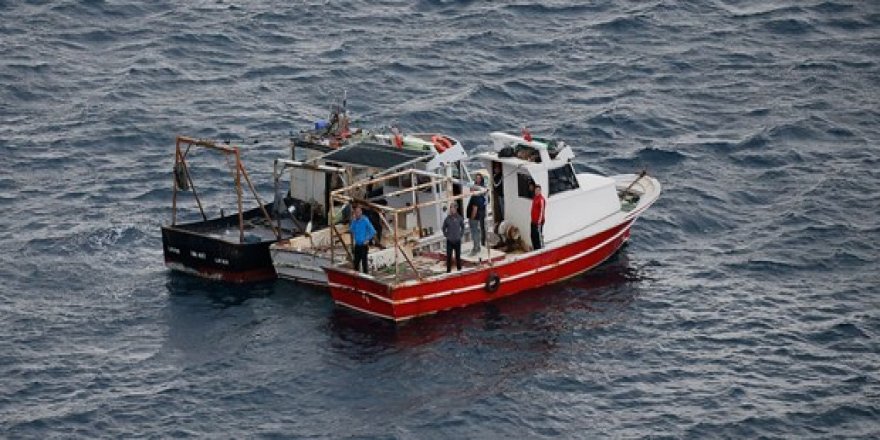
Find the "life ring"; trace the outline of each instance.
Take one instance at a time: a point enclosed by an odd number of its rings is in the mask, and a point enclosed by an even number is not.
[[[452,142],[447,138],[443,136],[438,135],[434,135],[431,139],[438,153],[442,153],[448,149],[452,147]]]
[[[497,274],[493,272],[489,274],[489,276],[486,281],[484,288],[488,293],[494,293],[499,289],[501,280]]]

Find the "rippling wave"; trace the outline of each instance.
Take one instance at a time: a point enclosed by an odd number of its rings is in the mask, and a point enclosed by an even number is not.
[[[877,438],[880,434],[880,221],[880,108],[880,11],[873,2],[816,1],[576,2],[560,0],[527,3],[430,0],[411,2],[301,2],[208,0],[188,2],[0,1],[0,147],[6,162],[0,177],[0,379],[0,429],[10,438],[95,437],[633,438]],[[162,265],[159,226],[170,221],[172,142],[178,133],[240,143],[249,172],[268,194],[272,159],[287,154],[287,136],[323,116],[344,89],[359,125],[455,133],[472,152],[486,149],[488,131],[528,128],[576,146],[578,169],[614,174],[647,170],[664,184],[665,193],[634,229],[631,243],[606,265],[575,279],[502,300],[393,326],[335,308],[325,292],[280,281],[244,287],[218,285],[169,273]],[[205,169],[210,188],[224,184],[222,169]]]

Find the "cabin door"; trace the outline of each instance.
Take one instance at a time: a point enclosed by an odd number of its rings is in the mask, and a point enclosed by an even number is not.
[[[503,176],[504,176],[502,164],[499,162],[492,162],[492,175],[490,180],[492,186],[491,190],[492,198],[491,196],[492,203],[493,221],[496,226],[504,220],[504,185]]]

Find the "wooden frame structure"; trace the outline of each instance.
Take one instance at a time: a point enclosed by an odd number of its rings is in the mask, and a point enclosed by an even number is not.
[[[392,231],[395,251],[394,256],[394,275],[396,284],[399,276],[399,267],[398,254],[402,255],[419,280],[423,278],[414,263],[406,253],[400,239],[397,226],[402,214],[415,211],[418,230],[420,237],[423,230],[420,212],[420,208],[441,204],[457,202],[471,196],[483,194],[488,194],[489,190],[483,186],[474,191],[463,191],[458,195],[453,195],[453,186],[459,183],[463,189],[473,184],[461,180],[417,169],[407,169],[358,182],[331,192],[329,211],[331,216],[336,203],[344,204],[363,205],[384,214],[379,216],[385,227]],[[368,200],[356,198],[350,195],[362,187],[373,185],[409,175],[412,183],[410,187],[382,195],[386,197],[390,197],[408,193],[412,193],[412,203],[406,207],[394,208],[377,204]],[[351,259],[353,253],[346,245],[335,225],[331,222],[331,252],[330,261],[336,263],[333,244],[337,239]],[[424,202],[419,201],[418,193],[422,190],[436,185],[438,194],[445,194],[445,197],[438,197],[437,199]],[[429,182],[423,183],[418,183],[418,177],[427,178]],[[487,260],[492,265],[491,249],[487,247],[489,254]],[[385,218],[389,213],[392,217],[393,225]]]
[[[239,243],[244,242],[244,227],[242,199],[241,178],[243,176],[250,190],[254,196],[274,233],[280,240],[280,231],[273,223],[271,218],[250,179],[241,161],[239,150],[237,146],[219,145],[213,141],[196,139],[184,136],[176,136],[174,173],[172,177],[173,183],[172,210],[172,226],[176,225],[177,215],[177,194],[179,190],[180,176],[176,173],[181,172],[193,193],[203,220],[208,221],[189,170],[186,159],[192,147],[201,147],[222,153],[226,157],[232,155],[235,159],[235,166],[232,172],[234,181],[237,199],[237,208],[239,223]],[[185,145],[185,150],[181,150]]]

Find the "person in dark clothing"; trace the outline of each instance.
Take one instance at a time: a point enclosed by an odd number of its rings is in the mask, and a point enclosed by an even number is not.
[[[479,223],[480,231],[480,242],[484,247],[486,244],[486,232],[485,221],[487,209],[487,204],[486,193],[476,196],[475,202],[478,208],[477,215],[477,219]],[[477,174],[475,178],[475,183],[479,189],[484,189],[485,187],[484,179],[482,174]]]
[[[383,224],[381,218],[382,212],[376,208],[366,207],[363,213],[370,221],[376,232],[375,236],[371,241],[372,244],[380,248],[385,248],[381,243],[383,233]],[[366,199],[376,205],[380,205],[387,206],[387,201],[382,196],[384,193],[384,189],[381,185],[375,188],[374,188],[373,184],[367,184],[365,188],[366,192]],[[371,181],[375,176],[369,176]]]
[[[475,256],[479,254],[481,249],[481,245],[485,245],[485,240],[486,236],[485,229],[486,201],[485,194],[475,194],[471,196],[468,204],[466,213],[471,234],[473,246],[472,250],[468,255]],[[474,185],[472,187],[473,192],[483,189],[483,180],[482,175],[477,174]]]
[[[445,219],[442,227],[442,231],[447,240],[446,245],[446,259],[447,273],[451,272],[452,255],[455,254],[456,266],[459,271],[461,270],[461,241],[464,230],[464,221],[462,216],[457,213],[457,208],[455,203],[449,204],[449,213]]]
[[[496,207],[498,212],[494,212],[493,217],[497,225],[500,221],[504,219],[504,197],[503,174],[501,163],[495,162],[493,165],[493,171],[492,180],[494,192],[493,199],[497,201]]]
[[[479,217],[479,211],[477,199],[477,196],[472,196],[466,208],[467,221],[470,231],[473,247],[468,256],[475,256],[479,254],[481,247],[481,233]]]

